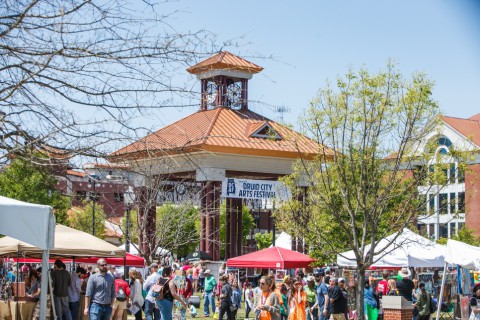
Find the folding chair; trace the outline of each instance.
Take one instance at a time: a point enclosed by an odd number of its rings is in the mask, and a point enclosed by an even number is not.
[[[455,303],[451,302],[451,303],[447,305],[447,304],[444,305],[442,304],[440,315],[440,319],[444,319],[442,320],[449,319],[454,319]]]

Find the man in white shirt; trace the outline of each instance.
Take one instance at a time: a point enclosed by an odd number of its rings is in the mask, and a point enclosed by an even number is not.
[[[160,320],[160,309],[156,308],[155,299],[152,294],[151,287],[156,284],[158,280],[161,276],[158,272],[158,264],[153,262],[150,266],[150,274],[145,281],[143,285],[143,290],[147,291],[147,295],[145,299],[145,309],[144,309],[146,320]]]

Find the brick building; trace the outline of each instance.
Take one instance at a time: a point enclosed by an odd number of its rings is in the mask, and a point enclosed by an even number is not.
[[[447,182],[445,185],[432,185],[428,183],[429,179],[424,179],[426,185],[419,187],[419,193],[425,197],[425,204],[424,213],[418,217],[418,228],[421,233],[435,239],[448,238],[457,233],[459,229],[463,226],[473,230],[480,236],[480,191],[478,183],[480,176],[480,113],[466,119],[446,116],[440,116],[437,124],[433,127],[428,128],[429,132],[425,140],[420,143],[420,150],[434,146],[435,157],[427,164],[431,173],[436,160],[446,165],[442,170]],[[466,160],[459,160],[450,155],[453,150],[463,151],[467,155]]]

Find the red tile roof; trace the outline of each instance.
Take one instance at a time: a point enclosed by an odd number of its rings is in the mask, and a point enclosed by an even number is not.
[[[468,119],[465,119],[445,116],[441,116],[442,120],[479,147],[480,147],[480,114],[477,114]]]
[[[216,70],[223,69],[241,71],[247,72],[253,74],[257,73],[263,70],[263,68],[246,60],[235,55],[227,51],[223,51],[195,65],[188,68],[187,71],[192,74],[197,74],[211,70]]]
[[[314,141],[282,125],[249,110],[239,111],[226,108],[217,108],[212,110],[199,111],[153,133],[111,154],[112,161],[121,161],[127,158],[131,159],[146,158],[150,156],[158,157],[169,154],[202,151],[206,151],[222,153],[240,154],[286,158],[313,158],[320,152],[320,146]],[[258,128],[266,122],[283,138],[279,140],[251,137],[252,128]],[[332,149],[324,148],[327,154],[333,155]]]
[[[87,174],[86,173],[72,170],[67,170],[67,175],[71,175],[81,177],[85,177]]]

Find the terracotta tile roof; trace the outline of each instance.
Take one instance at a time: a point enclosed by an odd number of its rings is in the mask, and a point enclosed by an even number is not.
[[[168,154],[201,151],[206,151],[222,153],[241,154],[287,158],[312,158],[318,154],[320,146],[314,141],[286,127],[249,110],[239,111],[226,108],[217,108],[212,110],[200,111],[190,115],[131,144],[110,154],[111,161],[121,161],[127,158],[145,158],[151,156],[157,157]],[[266,122],[283,138],[279,140],[251,137],[252,128],[258,129]],[[333,154],[331,149],[325,148],[327,154]]]
[[[101,169],[129,169],[131,165],[119,163],[87,163],[83,165],[83,169],[92,169],[96,168]]]
[[[480,113],[477,114],[469,118],[469,120],[471,120],[480,121]]]
[[[480,148],[480,114],[477,114],[468,119],[465,119],[445,116],[441,116],[441,119],[457,131],[475,144]]]
[[[227,69],[230,70],[244,71],[253,74],[257,73],[263,70],[263,68],[246,60],[235,55],[227,51],[223,51],[195,65],[188,68],[187,71],[192,74],[197,74],[211,70]]]
[[[67,175],[71,175],[81,177],[85,177],[87,174],[86,173],[72,170],[67,170]]]

